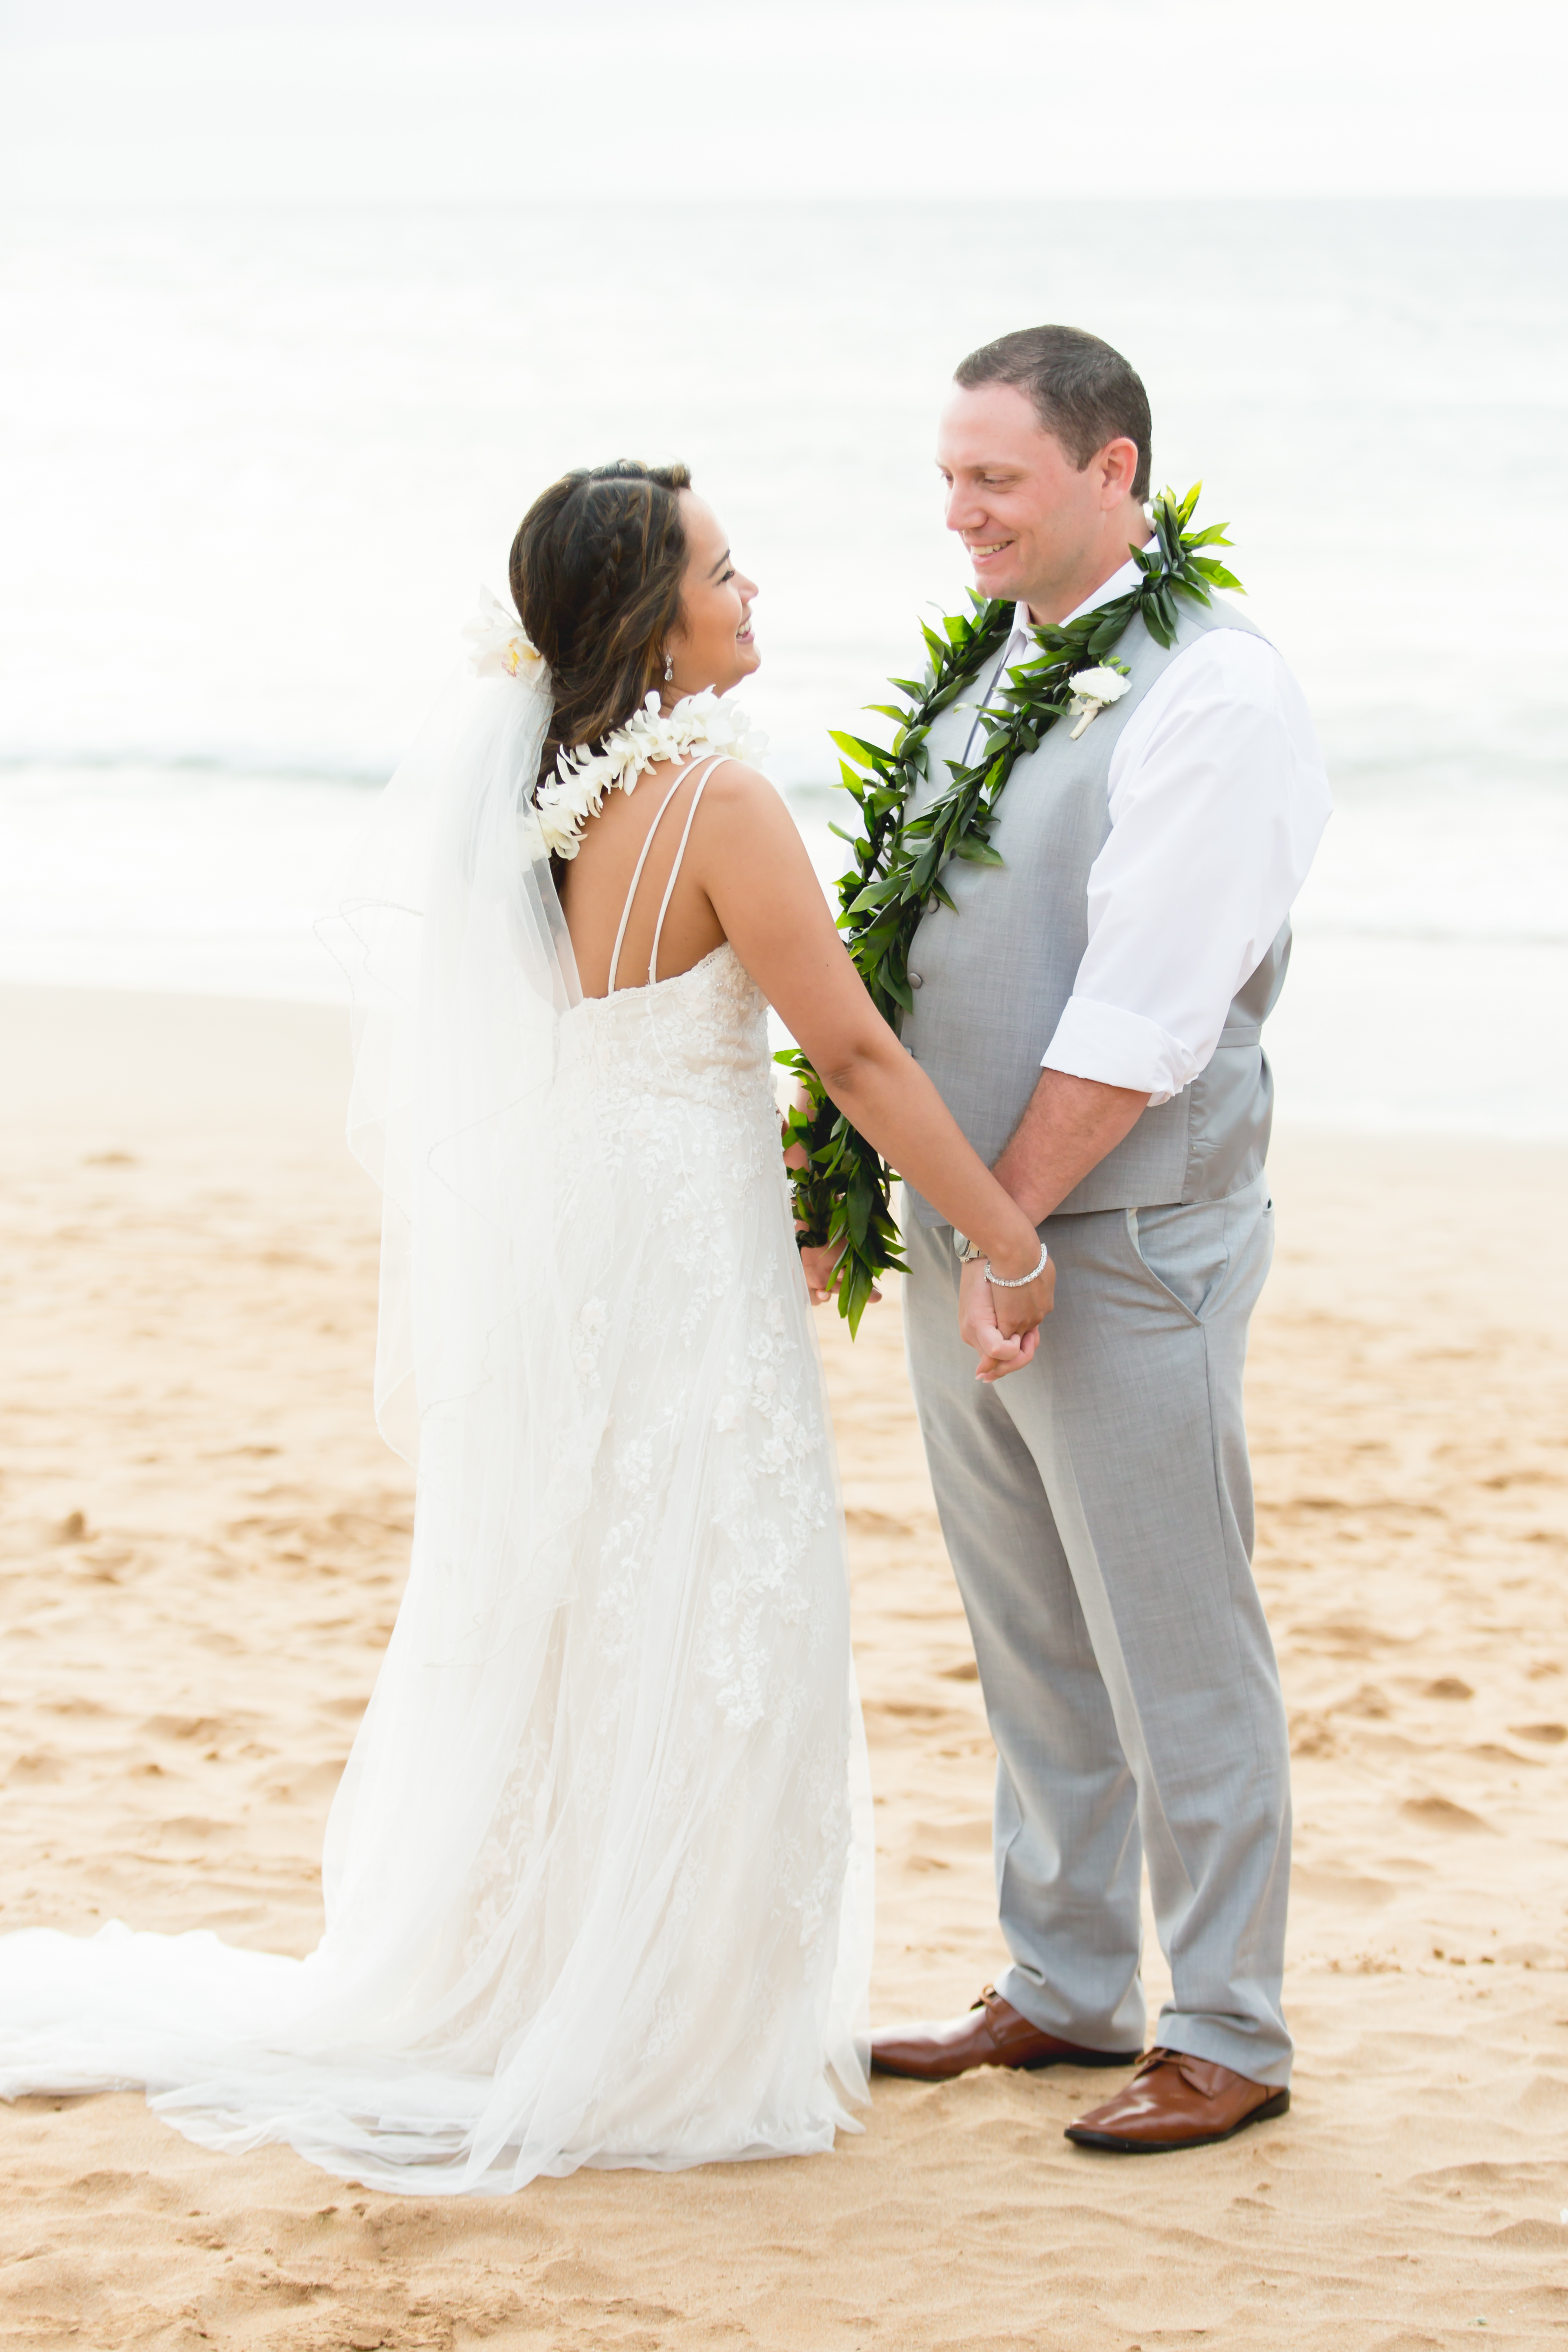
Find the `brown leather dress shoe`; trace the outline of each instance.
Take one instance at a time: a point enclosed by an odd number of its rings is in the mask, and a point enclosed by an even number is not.
[[[1112,2099],[1066,2128],[1066,2137],[1081,2146],[1121,2153],[1163,2152],[1221,2142],[1247,2126],[1287,2112],[1290,2103],[1289,2091],[1259,2084],[1222,2065],[1157,2046],[1142,2060],[1130,2084]]]
[[[1060,2063],[1096,2067],[1124,2066],[1134,2063],[1136,2053],[1109,2053],[1079,2047],[1037,2028],[988,1985],[964,2018],[949,2023],[917,2025],[874,2033],[870,2042],[873,2071],[926,2081],[947,2080],[984,2064],[1033,2070]]]

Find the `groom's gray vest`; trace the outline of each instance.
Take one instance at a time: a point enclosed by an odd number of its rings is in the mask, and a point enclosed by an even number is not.
[[[1260,634],[1235,611],[1199,607],[1182,599],[1175,645],[1163,650],[1135,620],[1115,650],[1131,671],[1131,689],[1072,742],[1068,724],[1058,721],[1036,752],[1016,761],[990,837],[1005,864],[998,869],[953,859],[942,876],[958,911],[937,906],[921,921],[909,955],[915,1009],[901,1023],[902,1041],[931,1078],[970,1141],[989,1165],[998,1157],[1030,1097],[1088,943],[1087,889],[1090,869],[1109,835],[1108,775],[1120,734],[1152,684],[1183,649],[1214,628]],[[1288,922],[1232,1002],[1214,1058],[1177,1097],[1142,1114],[1128,1136],[1061,1202],[1059,1214],[1218,1199],[1249,1181],[1262,1170],[1272,1117],[1272,1078],[1260,1045],[1261,1024],[1279,997],[1289,954]],[[947,760],[962,760],[978,704],[996,666],[994,656],[963,697],[934,724],[930,738],[931,792],[948,782]],[[910,1188],[921,1223],[943,1223],[938,1213]],[[1211,855],[1227,856],[1228,843],[1216,838]]]

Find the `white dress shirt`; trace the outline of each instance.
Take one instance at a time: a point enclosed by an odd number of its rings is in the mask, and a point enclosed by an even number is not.
[[[1169,662],[1125,724],[1109,771],[1110,834],[1089,875],[1087,947],[1069,998],[1041,1066],[1147,1094],[1152,1107],[1170,1099],[1203,1070],[1215,1051],[1231,1000],[1266,954],[1301,886],[1331,810],[1327,779],[1306,700],[1284,663],[1267,640],[1237,630],[1211,630]],[[1138,568],[1129,562],[1068,618],[1121,596],[1138,583]],[[1005,664],[1036,653],[1026,605],[1020,604]]]

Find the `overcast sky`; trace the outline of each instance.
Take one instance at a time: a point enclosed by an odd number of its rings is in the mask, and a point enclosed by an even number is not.
[[[0,193],[17,200],[447,199],[663,194],[732,203],[756,196],[1568,194],[1568,141],[1563,137],[1568,9],[1554,0],[0,0]]]

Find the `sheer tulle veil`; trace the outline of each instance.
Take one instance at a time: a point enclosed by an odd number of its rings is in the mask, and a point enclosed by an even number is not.
[[[614,1263],[625,1202],[586,1131],[561,1108],[562,1040],[582,992],[531,795],[552,707],[549,671],[493,601],[456,677],[382,797],[328,931],[354,986],[351,1144],[383,1191],[383,1246],[375,1403],[382,1432],[418,1474],[414,1555],[395,1633],[330,1814],[323,1863],[325,1935],[304,1961],[238,1949],[205,1933],[158,1937],[114,1925],[88,1940],[32,1929],[0,1939],[0,2093],[145,2084],[157,2108],[193,2139],[231,2150],[279,2139],[341,2176],[418,2193],[505,2190],[581,2162],[691,2162],[713,2154],[786,2152],[784,2137],[755,2148],[617,2149],[586,2020],[612,2016],[662,1935],[677,1852],[657,1886],[638,1876],[649,1845],[634,1723],[622,1733],[600,1865],[579,1883],[570,1866],[582,1772],[559,1699],[561,1625],[571,1608],[622,1332],[595,1324],[595,1271]],[[838,1920],[838,1987],[816,2027],[847,2094],[865,2095],[851,2013],[865,1988],[869,1888],[862,1871]],[[830,2094],[809,2134],[791,2124],[792,2147],[824,2146],[850,2117]],[[869,1811],[857,1710],[850,1700],[859,1852]],[[695,1801],[680,1835],[691,1845],[715,1832]],[[574,1684],[573,1706],[609,1707],[604,1694]]]
[[[338,915],[319,926],[323,940],[349,973],[353,995],[354,1072],[348,1122],[351,1145],[384,1193],[382,1291],[375,1387],[377,1421],[393,1448],[417,1464],[426,1415],[522,1366],[508,1353],[530,1327],[542,1339],[550,1321],[551,1164],[527,1143],[552,1081],[559,1018],[582,994],[531,795],[552,709],[550,673],[503,607],[489,597],[468,632],[473,656],[453,677],[391,782],[342,880]],[[474,1311],[479,1299],[494,1302],[494,1320]]]

